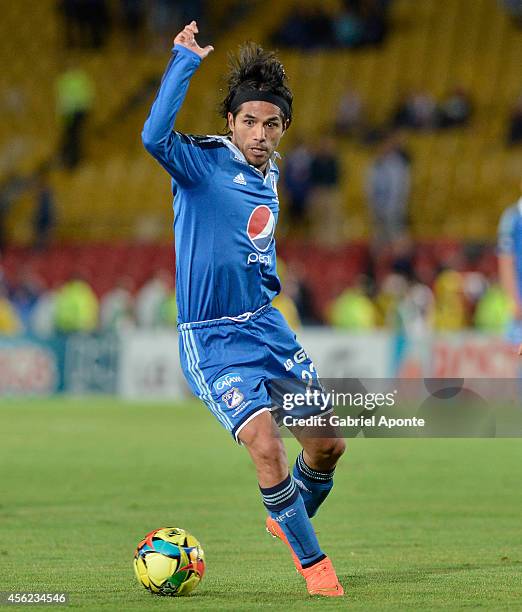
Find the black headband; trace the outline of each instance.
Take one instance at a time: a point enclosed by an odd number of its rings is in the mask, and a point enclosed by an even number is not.
[[[290,107],[287,101],[283,97],[265,90],[253,89],[245,89],[237,91],[230,103],[230,112],[234,113],[235,110],[242,104],[249,101],[263,101],[271,103],[279,107],[286,119],[290,118]]]

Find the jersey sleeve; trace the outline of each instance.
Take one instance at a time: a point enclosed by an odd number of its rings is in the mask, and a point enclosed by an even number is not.
[[[500,219],[498,230],[497,253],[500,255],[512,255],[514,250],[514,228],[516,217],[516,211],[515,207],[511,207],[505,210]]]
[[[191,77],[199,66],[201,59],[198,55],[180,45],[175,45],[172,51],[173,55],[163,76],[160,87],[142,132],[142,140],[146,149],[167,171],[180,184],[193,184],[199,182],[212,172],[213,163],[206,149],[195,145],[194,138],[174,131],[175,120],[185,98]]]

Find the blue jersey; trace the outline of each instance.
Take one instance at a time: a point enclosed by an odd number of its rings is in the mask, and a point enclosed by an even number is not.
[[[200,57],[183,46],[175,45],[172,57],[142,133],[143,142],[147,150],[156,158],[172,177],[176,258],[176,287],[179,323],[184,323],[240,316],[257,310],[270,302],[280,292],[280,282],[277,275],[274,235],[279,209],[277,190],[278,172],[276,164],[271,159],[265,174],[249,164],[238,148],[225,136],[191,136],[174,131],[175,118],[184,100],[191,77],[201,62]]]
[[[498,231],[498,244],[497,248],[499,254],[510,255],[513,257],[513,261],[518,294],[519,299],[522,303],[522,197],[521,199],[514,205],[505,210],[500,219]]]

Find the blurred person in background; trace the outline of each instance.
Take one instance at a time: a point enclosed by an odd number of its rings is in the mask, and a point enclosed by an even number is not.
[[[522,142],[522,96],[520,96],[513,109],[509,122],[509,126],[507,138],[507,143],[510,147],[518,144]]]
[[[110,17],[107,0],[61,0],[57,3],[57,7],[62,16],[65,35],[65,43],[67,47],[74,47],[98,49],[104,45],[110,28]]]
[[[92,332],[96,330],[98,325],[98,317],[99,307],[98,300],[90,285],[86,282],[81,274],[76,274],[56,292],[55,313],[55,324],[57,331],[66,334],[80,332]]]
[[[398,310],[400,321],[400,325],[403,331],[408,338],[423,338],[433,331],[435,316],[435,302],[433,293],[428,286],[414,279],[410,279],[407,288],[406,293],[399,303]]]
[[[9,213],[12,207],[20,196],[32,185],[32,181],[31,177],[25,177],[12,172],[7,176],[5,180],[0,183],[0,256],[4,249],[8,246],[8,239],[6,225],[6,221]]]
[[[42,338],[47,338],[52,336],[56,331],[56,305],[57,291],[53,290],[45,290],[39,297],[32,310],[29,322],[29,326],[31,333]]]
[[[516,344],[522,344],[522,196],[518,201],[507,208],[502,214],[499,222],[498,231],[497,253],[499,278],[501,286],[509,298],[511,305],[511,319],[507,329],[507,338],[509,342]],[[522,190],[522,180],[520,185]]]
[[[88,74],[82,69],[78,67],[69,67],[56,78],[56,95],[58,116],[62,127],[61,158],[65,167],[69,169],[75,168],[83,157],[83,146],[85,125],[92,108],[94,100],[94,85]]]
[[[0,336],[13,336],[23,332],[23,326],[14,307],[11,303],[8,297],[8,291],[3,279],[1,267],[0,270]]]
[[[438,107],[438,126],[442,128],[448,128],[465,125],[469,122],[473,109],[472,101],[468,93],[462,87],[457,87],[445,97]]]
[[[297,329],[301,327],[301,323],[296,305],[290,295],[286,292],[286,288],[288,276],[288,268],[283,260],[278,257],[277,260],[277,271],[281,284],[281,291],[272,301],[273,306],[279,310],[287,322],[293,329]]]
[[[154,328],[162,325],[162,307],[173,289],[172,276],[168,270],[159,269],[152,278],[143,285],[136,295],[135,302],[135,315],[138,326],[146,328]]]
[[[150,0],[149,10],[150,20],[150,26],[152,30],[154,43],[154,51],[159,52],[164,49],[168,39],[170,39],[171,33],[178,25],[180,18],[178,10],[178,4],[177,0]]]
[[[402,237],[407,232],[408,209],[411,184],[410,160],[404,154],[401,142],[397,134],[392,134],[380,145],[377,155],[368,172],[366,187],[370,214],[374,236],[374,246],[378,249],[385,247]]]
[[[366,290],[366,279],[360,278],[355,286],[345,289],[332,303],[329,308],[329,321],[336,328],[358,332],[372,330],[376,327],[377,315],[375,307],[372,301],[368,296]]]
[[[285,47],[307,49],[327,48],[335,45],[334,25],[330,16],[319,3],[306,5],[301,1],[296,1],[288,15],[272,37],[274,44]]]
[[[108,331],[120,331],[130,328],[134,326],[134,300],[133,296],[134,286],[134,282],[132,278],[128,276],[121,276],[116,282],[116,286],[112,289],[103,295],[100,301],[100,325],[103,330]]]
[[[401,98],[395,111],[394,112],[391,124],[394,129],[407,128],[417,130],[430,130],[437,126],[437,105],[434,98],[429,93],[421,91],[412,91]]]
[[[55,201],[53,191],[46,173],[40,174],[37,180],[35,203],[35,207],[33,217],[33,237],[34,245],[37,250],[43,250],[49,246],[52,231],[55,227],[56,221]]]
[[[291,150],[285,156],[285,169],[283,174],[284,184],[288,197],[288,206],[289,220],[292,227],[302,225],[307,219],[309,211],[310,199],[312,185],[311,180],[312,152],[301,137],[297,137]]]
[[[359,136],[364,127],[363,105],[361,97],[353,88],[347,86],[340,98],[336,112],[335,127],[336,134],[348,137]]]
[[[435,306],[434,321],[434,326],[437,331],[445,332],[448,331],[459,331],[465,328],[467,324],[466,317],[466,310],[463,293],[463,282],[462,275],[458,272],[454,270],[442,270],[436,278],[434,285]]]
[[[147,9],[145,0],[120,0],[120,7],[124,29],[126,34],[130,50],[142,47],[144,42],[144,29],[146,21],[146,11]]]
[[[12,304],[15,309],[24,329],[29,330],[32,312],[39,298],[45,289],[42,279],[37,275],[29,263],[20,268],[17,272],[15,281],[10,288],[9,295]]]
[[[173,287],[167,294],[164,300],[160,306],[160,325],[167,327],[176,328],[178,320],[178,312],[175,289],[174,291]]]
[[[307,272],[305,266],[299,261],[292,261],[287,264],[285,272],[284,290],[286,294],[296,306],[300,322],[304,325],[321,325],[322,322],[316,311],[313,301],[313,295],[307,283]]]
[[[341,242],[344,222],[339,191],[341,167],[335,139],[329,135],[323,135],[314,151],[311,165],[312,211],[312,230],[318,242],[324,245],[334,245]]]
[[[399,325],[399,305],[406,295],[408,290],[408,282],[405,275],[392,271],[386,275],[382,283],[375,299],[376,315],[376,324],[389,329],[397,329]]]
[[[476,306],[473,319],[475,328],[487,333],[504,334],[512,319],[513,309],[513,304],[509,296],[502,287],[497,284],[490,285],[479,299]]]
[[[500,0],[506,10],[512,18],[514,23],[517,27],[522,27],[522,0]]]

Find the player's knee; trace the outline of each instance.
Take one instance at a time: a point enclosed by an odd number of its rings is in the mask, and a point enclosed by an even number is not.
[[[246,445],[249,452],[259,474],[265,474],[269,473],[276,478],[279,473],[282,480],[288,471],[288,464],[284,445],[281,438],[261,433],[250,438]]]
[[[316,460],[320,463],[327,461],[327,462],[335,464],[344,453],[346,449],[346,444],[343,438],[333,438],[331,439],[324,439],[320,445],[316,449]]]
[[[267,464],[286,464],[286,455],[283,443],[281,439],[270,436],[261,436],[251,442],[248,446],[251,455],[256,463]]]

